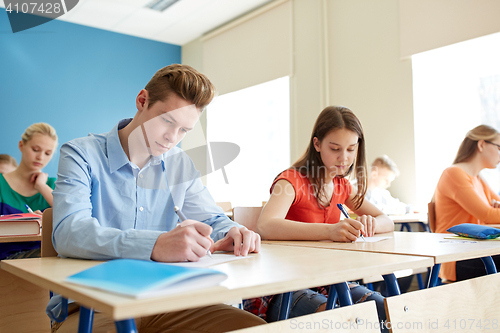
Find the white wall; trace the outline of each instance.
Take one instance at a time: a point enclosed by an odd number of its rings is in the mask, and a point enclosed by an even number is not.
[[[330,103],[348,106],[360,119],[365,131],[367,146],[367,163],[369,164],[377,157],[383,154],[388,155],[399,167],[401,174],[393,183],[389,191],[404,202],[413,203],[416,197],[413,120],[412,91],[412,69],[410,60],[399,60],[398,0],[386,0],[382,1],[360,0],[350,1],[336,0],[328,2],[329,24],[330,81]]]
[[[307,144],[314,121],[321,110],[328,104],[340,104],[351,108],[361,119],[367,139],[367,158],[369,163],[378,155],[387,154],[397,163],[402,175],[396,179],[391,187],[391,192],[402,201],[412,203],[416,201],[415,166],[415,150],[413,124],[412,72],[410,59],[401,60],[400,25],[400,6],[416,8],[420,7],[419,16],[427,12],[432,4],[437,1],[443,13],[454,12],[458,9],[469,10],[470,6],[478,6],[465,25],[483,25],[480,13],[489,13],[496,0],[386,0],[381,1],[365,0],[290,0],[292,17],[290,56],[282,61],[289,61],[292,56],[291,81],[291,107],[290,122],[291,162],[295,161],[303,152]],[[183,46],[183,60],[201,66],[204,61],[196,61],[204,54],[199,41]],[[427,23],[421,20],[413,20],[411,31],[417,32]],[[272,32],[275,27],[270,19],[262,30]],[[221,54],[231,50],[232,45],[219,46]],[[444,15],[439,16],[447,27],[450,21],[443,20],[448,16]],[[491,20],[485,20],[484,25],[490,25]],[[411,11],[405,10],[405,15],[411,15]],[[440,30],[439,25],[435,25],[435,30]],[[266,71],[265,65],[260,71]]]
[[[496,0],[399,0],[400,13],[399,17],[400,23],[401,57],[409,57],[414,54],[445,46],[494,33],[500,31],[500,1]]]

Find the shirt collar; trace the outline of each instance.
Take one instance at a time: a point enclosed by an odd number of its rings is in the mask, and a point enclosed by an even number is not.
[[[118,130],[122,129],[131,122],[132,118],[120,120],[114,127],[107,135],[107,137],[108,165],[109,163],[110,173],[113,173],[122,167],[130,162],[127,156],[122,147],[118,134]]]
[[[132,120],[131,118],[120,120],[116,126],[108,133],[107,137],[108,163],[109,163],[110,173],[113,173],[125,165],[131,163],[129,159],[124,151],[122,146],[118,135],[118,131],[128,125]],[[151,156],[149,163],[147,165],[160,165],[163,159],[163,155],[158,156]]]

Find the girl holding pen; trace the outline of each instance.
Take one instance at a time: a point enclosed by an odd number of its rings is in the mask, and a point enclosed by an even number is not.
[[[394,230],[393,222],[376,207],[364,199],[367,187],[367,172],[365,156],[365,141],[361,123],[350,109],[338,106],[331,106],[324,109],[317,118],[307,149],[303,156],[289,168],[276,177],[271,187],[271,196],[263,210],[257,224],[257,230],[263,239],[272,240],[329,240],[339,242],[352,242],[362,235],[369,237],[377,233],[389,232]],[[290,318],[324,310],[327,299],[323,288],[317,291],[308,289],[294,292],[290,314]],[[282,296],[276,295],[258,299],[248,300],[245,304],[246,309],[270,321],[277,320]],[[351,282],[350,287],[354,303],[375,299],[377,303],[380,319],[385,320],[383,296]],[[357,219],[343,218],[337,204],[344,204],[358,215]],[[358,183],[353,187],[347,178],[352,175]]]

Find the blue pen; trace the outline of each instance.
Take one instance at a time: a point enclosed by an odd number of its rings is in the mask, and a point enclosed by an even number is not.
[[[181,221],[181,222],[188,219],[186,217],[183,213],[178,206],[174,206],[174,210],[179,217]],[[208,254],[211,259],[212,257],[210,250],[207,250],[207,256]]]
[[[32,209],[26,204],[25,205],[25,206],[29,213],[34,213]]]
[[[341,203],[337,203],[337,206],[342,213],[343,213],[346,218],[350,218],[346,210],[342,204]],[[360,236],[363,240],[363,241],[367,242],[366,241],[364,237],[361,232]]]

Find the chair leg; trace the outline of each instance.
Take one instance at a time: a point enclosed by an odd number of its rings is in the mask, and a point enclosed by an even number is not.
[[[419,290],[421,290],[425,288],[422,276],[422,274],[420,273],[417,274],[417,279],[419,287]]]
[[[483,257],[481,258],[485,266],[487,274],[492,274],[497,273],[496,265],[495,264],[491,256],[486,256],[488,257]]]
[[[431,288],[436,286],[438,282],[439,273],[441,264],[435,264],[431,269],[429,282],[428,284],[428,288]]]
[[[116,330],[117,328],[117,333],[136,333],[138,332],[135,324],[135,320],[133,319],[125,319],[127,320],[117,321],[115,322]]]
[[[283,293],[282,301],[278,320],[284,320],[288,319],[291,305],[292,297],[293,292],[285,292],[287,293]]]
[[[389,274],[383,275],[387,290],[389,296],[394,296],[399,295],[401,294],[398,282],[394,274],[390,273],[392,274]]]
[[[81,306],[80,309],[78,333],[92,333],[93,317],[94,313],[93,309],[89,309],[85,307]]]
[[[328,295],[326,306],[326,310],[334,309],[337,298],[337,293],[336,289],[334,285],[330,285]]]
[[[336,284],[334,285],[337,291],[339,300],[340,307],[345,306],[352,305],[353,303],[349,288],[347,282],[343,282],[343,283]]]

